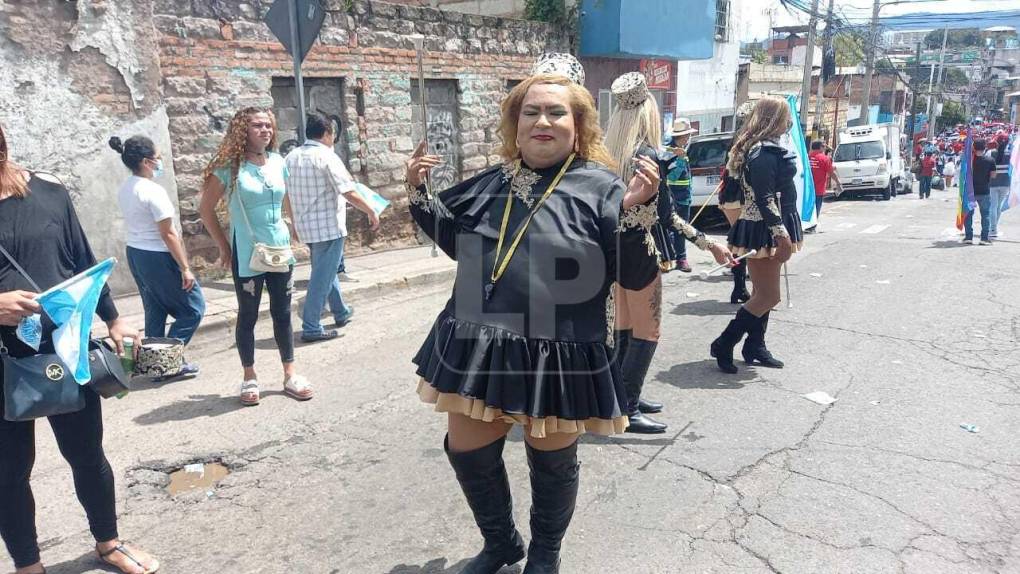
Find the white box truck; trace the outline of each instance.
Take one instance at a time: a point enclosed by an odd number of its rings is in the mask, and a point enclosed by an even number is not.
[[[839,133],[837,149],[833,152],[833,163],[839,180],[845,193],[853,195],[876,194],[887,200],[896,194],[897,186],[903,175],[903,162],[900,153],[900,129],[896,124],[884,123],[847,127]]]

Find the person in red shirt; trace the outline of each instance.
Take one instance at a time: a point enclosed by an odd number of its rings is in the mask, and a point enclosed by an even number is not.
[[[931,191],[931,184],[936,164],[936,159],[930,151],[925,153],[921,162],[920,179],[920,187],[919,191],[920,199],[925,199],[930,197]]]
[[[814,184],[816,202],[815,200],[816,219],[820,218],[820,214],[824,198],[826,193],[827,183],[831,181],[836,189],[838,194],[842,194],[842,188],[835,171],[833,163],[830,157],[825,154],[823,141],[814,141],[811,145],[811,151],[808,156],[810,162]],[[813,228],[808,232],[812,232],[817,228]]]

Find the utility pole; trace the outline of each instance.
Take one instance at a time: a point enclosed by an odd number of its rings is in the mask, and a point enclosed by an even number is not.
[[[948,25],[944,29],[943,41],[940,55],[937,85],[940,89],[943,75],[944,61],[947,44],[948,30]],[[934,118],[929,117],[929,124],[928,137],[934,137],[936,128]],[[929,103],[931,99],[931,94],[929,94]],[[936,114],[937,116],[941,114]]]
[[[810,19],[808,27],[808,36],[805,54],[804,70],[802,84],[800,107],[799,113],[800,117],[802,131],[805,135],[808,133],[807,124],[808,105],[813,67],[818,8],[819,0],[813,0]]]
[[[869,32],[869,37],[867,42],[865,78],[865,83],[861,103],[861,114],[856,125],[866,124],[870,117],[870,102],[873,72],[874,72],[875,49],[877,42],[877,35],[878,21],[880,6],[880,0],[874,0],[872,15]]]
[[[916,120],[917,89],[921,84],[917,81],[920,71],[920,64],[922,44],[918,43],[916,49],[914,72],[911,76],[911,84],[912,88],[910,108],[910,122],[908,126],[908,145],[910,150],[911,168],[913,165],[914,155],[913,151]]]
[[[814,125],[820,134],[822,124],[822,120],[824,96],[824,87],[825,59],[831,50],[832,46],[832,16],[834,4],[834,0],[829,0],[823,46],[823,53],[822,66],[817,91],[815,118]],[[832,128],[833,132],[837,129],[834,121]]]

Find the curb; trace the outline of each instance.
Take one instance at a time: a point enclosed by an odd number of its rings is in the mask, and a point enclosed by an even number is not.
[[[456,267],[446,270],[421,273],[383,282],[349,287],[344,290],[344,301],[349,302],[355,302],[416,288],[437,284],[453,280],[456,274]],[[192,343],[201,343],[214,331],[226,331],[232,335],[233,327],[237,314],[236,308],[206,315],[196,331]],[[299,312],[306,291],[296,292],[292,298],[291,307],[291,313]],[[265,304],[260,307],[258,318],[263,319],[269,315],[269,306]]]

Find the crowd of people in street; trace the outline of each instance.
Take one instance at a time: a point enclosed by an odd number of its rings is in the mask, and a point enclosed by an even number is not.
[[[976,214],[980,216],[981,222],[978,244],[985,246],[992,245],[992,241],[999,238],[998,221],[1008,194],[1008,180],[996,181],[996,175],[1005,176],[1007,164],[1018,134],[1016,127],[998,123],[983,123],[975,121],[969,126],[960,125],[944,131],[934,139],[919,138],[912,151],[919,182],[919,195],[921,199],[929,199],[933,188],[942,189],[958,188],[965,184],[958,179],[963,176],[964,163],[969,166],[968,180],[974,197],[975,209],[966,209],[963,219],[963,243],[974,244],[974,220]],[[965,156],[968,136],[971,142],[969,162]]]

